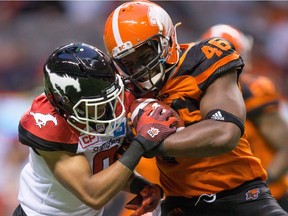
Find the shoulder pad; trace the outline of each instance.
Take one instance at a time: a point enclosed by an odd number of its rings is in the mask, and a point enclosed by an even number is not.
[[[34,100],[30,109],[24,114],[20,120],[21,127],[35,136],[41,139],[52,142],[63,143],[69,144],[78,142],[79,133],[71,128],[71,127],[64,118],[60,115],[58,113],[50,103],[45,96],[46,95],[41,95]]]

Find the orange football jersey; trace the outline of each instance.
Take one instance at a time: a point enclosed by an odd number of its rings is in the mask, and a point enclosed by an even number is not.
[[[244,133],[236,148],[230,152],[221,155],[199,159],[193,158],[157,158],[157,162],[160,172],[160,181],[166,195],[192,197],[199,196],[202,194],[212,194],[231,189],[236,187],[247,181],[257,178],[266,179],[267,175],[261,164],[259,159],[254,156]],[[178,112],[186,127],[203,119],[199,109],[200,102],[201,98],[210,84],[219,77],[228,72],[235,69],[242,73],[243,62],[238,53],[233,50],[228,42],[219,38],[214,38],[210,40],[204,40],[197,43],[185,44],[181,44],[182,54],[179,62],[170,74],[169,78],[159,94],[159,98],[169,105]]]
[[[255,156],[259,157],[264,168],[268,167],[268,166],[274,155],[275,151],[273,147],[267,143],[267,142],[260,133],[251,120],[252,116],[269,112],[279,108],[279,101],[280,97],[274,85],[271,80],[267,77],[244,73],[241,77],[240,81],[247,111],[246,132],[247,130],[248,139],[251,144],[251,148]],[[281,198],[285,193],[288,187],[285,176],[284,176],[276,182],[269,185],[270,190],[276,199]]]

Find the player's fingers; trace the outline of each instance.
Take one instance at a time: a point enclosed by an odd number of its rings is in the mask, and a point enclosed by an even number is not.
[[[138,205],[126,204],[125,207],[126,208],[130,210],[136,210],[139,206]]]
[[[147,197],[149,198],[145,198],[142,202],[142,205],[140,205],[144,207],[149,206],[152,202],[152,201],[151,197]]]
[[[135,209],[135,213],[134,211],[130,216],[140,216],[146,213],[145,208],[144,210],[143,206],[140,206],[136,211]]]

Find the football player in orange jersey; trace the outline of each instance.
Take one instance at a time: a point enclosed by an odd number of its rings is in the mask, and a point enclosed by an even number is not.
[[[288,211],[288,196],[287,192],[288,188],[287,176],[288,166],[288,146],[287,142],[288,138],[288,126],[286,121],[280,111],[279,106],[281,101],[281,97],[272,81],[268,77],[252,74],[253,67],[251,59],[251,51],[253,44],[253,37],[246,35],[237,28],[233,26],[225,24],[218,24],[208,29],[202,36],[202,40],[213,37],[221,37],[226,39],[232,43],[236,50],[240,53],[243,58],[245,63],[244,72],[240,77],[240,81],[247,112],[246,127],[247,136],[254,154],[261,159],[261,162],[268,173],[268,177],[267,182],[272,194],[276,199],[284,210]]]
[[[239,55],[225,39],[219,38],[208,39],[195,43],[177,44],[176,29],[177,25],[174,26],[170,17],[165,10],[155,3],[147,1],[130,1],[122,4],[111,13],[106,22],[104,30],[104,41],[107,51],[123,71],[122,75],[126,88],[130,89],[138,97],[156,97],[169,105],[178,112],[185,124],[186,128],[170,136],[156,149],[145,156],[150,157],[157,154],[157,163],[160,173],[160,181],[166,196],[161,206],[162,216],[177,215],[195,216],[212,215],[235,215],[288,215],[279,205],[272,196],[265,182],[267,175],[258,158],[252,154],[245,130],[246,109],[241,91],[238,84],[238,79],[244,65],[243,61]],[[138,123],[146,120],[142,119]]]

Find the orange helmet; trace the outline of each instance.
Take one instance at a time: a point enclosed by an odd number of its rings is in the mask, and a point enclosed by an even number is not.
[[[104,30],[104,43],[109,54],[115,58],[121,58],[121,54],[133,52],[133,48],[144,43],[149,39],[158,35],[162,36],[161,40],[164,51],[163,56],[168,64],[175,64],[179,58],[179,54],[177,51],[178,44],[177,44],[175,28],[170,17],[166,11],[157,4],[147,1],[140,1],[127,2],[121,5],[111,13],[106,22]]]
[[[253,43],[253,39],[250,35],[246,35],[240,31],[240,30],[233,26],[225,24],[218,24],[211,27],[202,35],[201,39],[207,39],[213,37],[220,37],[225,39],[229,41],[234,47],[237,52],[239,52],[244,59],[247,59],[250,54]]]
[[[123,70],[124,75],[131,76],[135,75],[134,73],[124,68],[121,64],[121,60],[130,54],[134,52],[143,45],[154,47],[155,54],[153,60],[142,65],[145,69],[147,71],[159,66],[161,67],[161,75],[157,74],[157,81],[154,71],[154,75],[150,72],[148,84],[143,82],[141,83],[137,77],[143,77],[145,72],[141,70],[141,74],[134,76],[133,80],[139,83],[146,89],[151,89],[155,86],[156,82],[163,78],[165,72],[171,69],[179,60],[179,46],[177,42],[175,28],[170,17],[166,11],[158,5],[151,2],[138,0],[140,1],[133,1],[124,3],[118,7],[111,13],[106,22],[104,30],[104,44],[109,55],[112,56]]]

